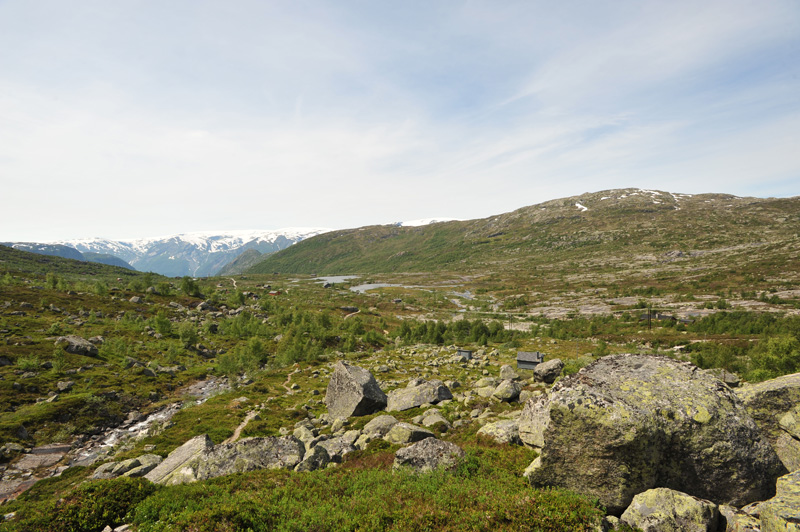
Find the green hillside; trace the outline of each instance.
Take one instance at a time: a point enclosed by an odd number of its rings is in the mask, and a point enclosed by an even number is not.
[[[594,283],[605,283],[645,276],[652,281],[723,280],[739,283],[746,275],[753,279],[777,276],[797,278],[800,246],[800,198],[774,199],[744,198],[715,194],[693,196],[635,189],[605,191],[551,201],[483,219],[432,224],[420,227],[375,226],[331,232],[308,239],[273,255],[251,268],[247,273],[375,273],[441,271],[466,273],[515,272],[520,276],[545,278],[592,275]]]

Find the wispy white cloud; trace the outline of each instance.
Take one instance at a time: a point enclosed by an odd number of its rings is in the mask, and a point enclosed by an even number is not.
[[[313,225],[343,227],[435,216],[466,218],[490,215],[554,197],[620,186],[639,186],[685,192],[715,191],[761,195],[797,195],[800,173],[796,150],[800,126],[800,7],[792,0],[768,2],[503,2],[427,3],[316,2],[266,3],[247,0],[228,2],[64,2],[8,0],[0,8],[0,74],[0,176],[6,196],[16,198],[0,211],[1,240],[47,239],[92,236],[148,235],[199,230]]]

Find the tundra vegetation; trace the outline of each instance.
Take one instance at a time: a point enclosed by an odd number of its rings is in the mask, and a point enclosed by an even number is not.
[[[726,258],[710,253],[663,258],[672,248],[665,236],[658,254],[638,264],[620,265],[625,245],[619,233],[610,242],[619,253],[606,262],[550,235],[545,243],[555,248],[548,264],[531,259],[523,265],[504,261],[514,254],[513,230],[495,237],[507,243],[496,262],[481,251],[461,269],[457,240],[434,235],[427,243],[440,253],[398,273],[364,266],[365,275],[326,286],[309,273],[249,273],[232,277],[174,278],[0,248],[0,464],[6,479],[27,449],[61,442],[76,448],[99,442],[133,415],[137,420],[181,403],[168,420],[151,424],[140,436],[93,447],[97,462],[65,468],[3,504],[2,513],[15,515],[0,525],[3,530],[96,530],[131,522],[140,530],[593,530],[606,513],[597,500],[562,489],[534,489],[521,474],[537,454],[524,446],[502,444],[477,434],[483,423],[511,414],[510,403],[475,396],[466,405],[453,400],[439,409],[445,421],[430,428],[436,436],[458,444],[467,454],[454,471],[421,474],[391,472],[396,445],[378,439],[344,457],[340,465],[311,472],[253,471],[171,487],[131,478],[90,479],[98,464],[152,454],[165,456],[195,436],[207,434],[216,445],[232,437],[279,436],[310,417],[320,418],[327,412],[323,399],[334,364],[341,359],[370,370],[387,393],[418,377],[468,385],[498,375],[502,365],[513,365],[517,351],[540,351],[564,362],[563,374],[570,375],[599,358],[618,353],[660,354],[757,382],[800,371],[800,275],[786,253],[797,253],[796,231],[785,246],[733,249]],[[632,239],[653,229],[631,211]],[[391,413],[400,421],[418,421],[422,407]],[[81,351],[62,338],[90,339],[97,351]],[[709,247],[724,248],[731,242],[711,231],[705,237]],[[544,389],[520,370],[528,398]],[[456,347],[482,353],[476,362],[456,359]],[[199,399],[191,385],[208,382],[215,392]],[[781,203],[763,215],[798,216]],[[360,429],[377,415],[349,419],[349,429]],[[359,293],[349,289],[365,282],[389,285]],[[694,224],[707,230],[714,222],[704,218]],[[587,233],[584,247],[600,244]],[[740,226],[717,221],[733,233]],[[323,235],[309,242],[310,248],[321,245]],[[274,272],[288,263],[272,262]]]

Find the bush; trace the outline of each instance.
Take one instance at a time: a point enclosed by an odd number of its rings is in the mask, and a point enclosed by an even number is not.
[[[144,479],[122,477],[117,479],[92,481],[78,487],[43,512],[27,520],[17,523],[19,530],[47,530],[51,532],[100,532],[107,526],[116,527],[129,520],[129,513],[138,504],[156,491],[157,486]]]

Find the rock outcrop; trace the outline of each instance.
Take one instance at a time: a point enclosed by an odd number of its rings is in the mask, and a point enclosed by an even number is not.
[[[179,447],[174,450],[157,466],[145,475],[145,478],[155,483],[168,485],[179,484],[197,479],[192,470],[182,473],[182,471],[187,465],[199,457],[203,456],[213,448],[213,443],[207,435],[199,435],[189,440]]]
[[[395,455],[393,469],[409,468],[417,472],[424,472],[434,470],[439,468],[450,469],[454,468],[465,455],[464,451],[455,444],[434,438],[427,438],[398,450]]]
[[[477,433],[479,436],[483,436],[490,438],[499,443],[518,445],[522,444],[519,434],[519,421],[515,419],[501,420],[496,422],[488,423],[479,429]]]
[[[144,476],[162,462],[162,457],[154,454],[149,454],[118,462],[110,462],[102,465],[96,469],[92,477],[94,479],[106,479],[115,478],[120,476],[135,477],[139,477]]]
[[[264,469],[293,469],[303,461],[305,453],[304,443],[292,436],[256,438],[247,438],[232,443],[222,444],[214,446],[207,435],[200,435],[190,440],[175,450],[154,469],[144,476],[149,480],[157,484],[172,485],[197,481],[235,473]],[[317,457],[314,462],[308,464],[325,462],[323,457]]]
[[[194,469],[196,480],[202,480],[230,474],[265,469],[293,469],[304,459],[305,449],[304,444],[292,436],[279,437],[247,438],[231,443],[218,445],[183,467]]]
[[[664,488],[655,488],[642,493],[635,496],[631,504],[622,515],[620,520],[632,527],[640,528],[644,532],[668,532],[672,531],[691,532],[717,532],[719,512],[716,505],[709,501],[696,498],[684,493]]]
[[[391,391],[388,396],[387,411],[402,411],[417,407],[427,403],[434,404],[447,399],[452,399],[452,393],[442,381],[436,380],[432,380],[416,385],[398,389]]]
[[[540,455],[528,470],[529,479],[534,486],[560,486],[597,497],[610,512],[619,515],[630,503],[634,495],[656,487],[666,487],[719,503],[741,506],[774,495],[775,480],[785,471],[777,456],[730,388],[693,365],[663,357],[640,355],[611,355],[603,358],[555,384],[550,394],[528,402],[520,418],[519,431],[522,442],[540,449]]]
[[[800,372],[755,384],[749,384],[737,389],[735,393],[741,399],[750,415],[770,442],[784,465],[788,471],[795,471],[800,469]]]
[[[328,385],[325,400],[331,419],[345,419],[352,416],[360,416],[372,414],[385,408],[387,404],[387,396],[381,389],[374,377],[368,370],[339,361],[336,366]]]

